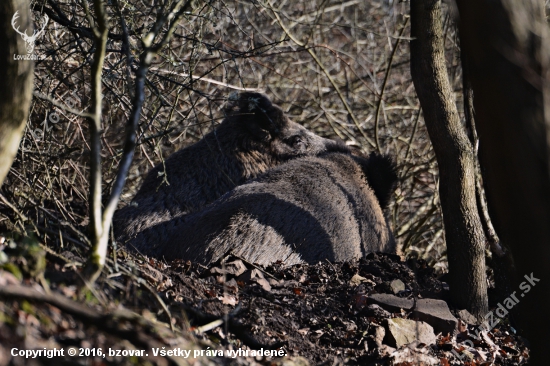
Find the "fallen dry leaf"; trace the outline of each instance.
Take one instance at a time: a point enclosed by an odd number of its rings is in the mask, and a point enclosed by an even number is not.
[[[218,297],[219,300],[221,300],[223,304],[228,305],[234,306],[237,304],[237,300],[234,296],[226,295],[222,296],[224,297]]]

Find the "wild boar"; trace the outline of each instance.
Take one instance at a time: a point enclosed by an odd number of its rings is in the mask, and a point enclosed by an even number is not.
[[[117,241],[133,245],[148,239],[141,237],[141,232],[152,226],[201,209],[235,187],[275,166],[296,157],[318,154],[329,151],[349,151],[344,144],[318,136],[297,123],[290,121],[280,108],[272,103],[267,96],[259,93],[244,92],[230,95],[225,111],[226,117],[218,127],[198,142],[175,153],[150,171],[132,202],[114,214],[114,228]]]
[[[397,178],[393,164],[388,157],[372,154],[368,159],[341,153],[327,153],[317,157],[305,157],[293,160],[272,169],[260,177],[235,188],[200,212],[150,228],[147,233],[148,242],[136,246],[146,254],[167,259],[181,258],[209,265],[230,253],[264,266],[279,261],[287,265],[303,262],[314,263],[321,260],[346,261],[358,259],[371,252],[395,252],[395,240],[384,216],[380,200],[385,206],[394,189]]]

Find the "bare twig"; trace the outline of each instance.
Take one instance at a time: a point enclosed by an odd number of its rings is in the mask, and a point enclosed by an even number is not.
[[[348,103],[345,97],[336,83],[334,79],[330,74],[324,65],[318,57],[315,52],[313,48],[306,48],[307,51],[311,56],[316,63],[321,69],[337,93],[340,99],[354,123],[356,127],[362,136],[372,147],[376,146],[372,139],[367,136],[364,131],[351,108]],[[281,28],[285,33],[293,42],[302,47],[306,47],[305,43],[302,42],[297,39],[284,24],[280,18],[279,14],[269,0],[267,0],[267,4],[268,4],[277,21]]]
[[[399,32],[399,36],[397,37],[390,56],[388,62],[388,63],[382,85],[380,89],[379,97],[376,109],[374,127],[375,125],[375,138],[376,148],[379,153],[382,153],[381,147],[379,139],[379,120],[380,110],[383,103],[383,99],[386,86],[390,73],[395,54],[402,36],[405,30],[409,20],[409,17],[406,17],[401,28]]]
[[[55,99],[48,96],[37,91],[36,91],[32,93],[36,97],[49,102],[59,108],[80,117],[87,118],[91,118],[95,117],[92,114],[82,111],[77,110],[64,105]]]
[[[13,205],[1,194],[0,195],[0,201],[1,199],[3,203],[10,208],[20,217],[23,222],[27,222],[28,220],[27,216],[22,213]]]
[[[108,228],[110,224],[126,179],[129,168],[132,161],[136,144],[136,132],[144,100],[144,89],[146,74],[151,64],[154,55],[168,40],[179,20],[191,3],[191,0],[179,0],[173,7],[170,13],[161,19],[164,19],[162,24],[156,23],[154,29],[160,28],[167,21],[172,21],[169,30],[158,44],[154,45],[150,43],[155,37],[151,31],[143,40],[145,49],[140,58],[140,64],[136,73],[135,89],[134,100],[132,106],[132,110],[126,126],[126,135],[123,154],[115,181],[113,185],[111,193],[103,215],[103,225]]]

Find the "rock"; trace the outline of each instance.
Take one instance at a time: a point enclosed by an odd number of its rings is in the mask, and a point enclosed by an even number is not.
[[[401,280],[397,279],[392,281],[391,280],[390,286],[391,290],[394,294],[398,294],[400,292],[405,290],[405,285]]]
[[[391,314],[387,311],[382,308],[378,305],[374,304],[369,304],[362,312],[365,316],[381,318],[390,318]]]
[[[447,333],[453,334],[457,326],[458,321],[451,313],[446,302],[434,299],[420,299],[416,301],[416,306],[413,313],[414,318],[418,320],[424,321],[432,326],[436,333],[442,333],[443,335],[447,335]]]
[[[433,328],[428,324],[424,322],[400,318],[394,318],[392,319],[387,319],[384,323],[386,330],[386,336],[384,339],[384,343],[397,348],[408,344],[417,340],[427,345],[435,344],[436,338]]]
[[[414,300],[405,298],[401,298],[390,294],[372,294],[369,298],[370,302],[378,305],[387,310],[391,312],[400,312],[401,309],[408,310],[412,309],[414,305]]]
[[[477,319],[470,313],[465,309],[458,311],[458,317],[464,322],[471,325],[477,325],[478,323]]]

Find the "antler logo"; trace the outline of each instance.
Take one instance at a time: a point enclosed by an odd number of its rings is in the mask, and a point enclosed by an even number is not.
[[[12,18],[11,25],[16,32],[21,35],[22,39],[25,40],[27,53],[32,53],[34,49],[36,39],[42,35],[49,19],[49,17],[45,14],[44,21],[42,27],[37,33],[36,29],[31,37],[26,34],[27,30],[23,32],[19,31],[19,26],[16,25],[16,20],[20,17],[17,10]]]

